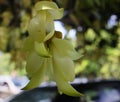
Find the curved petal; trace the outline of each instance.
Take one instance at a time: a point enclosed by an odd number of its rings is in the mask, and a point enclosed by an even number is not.
[[[40,42],[48,40],[54,35],[54,22],[53,18],[49,12],[45,11],[41,11],[32,19],[28,28],[30,35],[33,39]]]
[[[35,10],[39,11],[40,10],[45,10],[54,9],[58,9],[58,5],[57,7],[56,3],[49,1],[40,1],[36,3],[35,6]]]
[[[49,33],[53,31],[54,29],[54,19],[51,14],[47,11],[46,12],[46,26],[45,24],[46,28],[46,33]]]
[[[47,34],[44,40],[44,42],[50,39],[54,34],[54,29],[48,34]]]
[[[53,57],[53,62],[54,68],[58,68],[61,73],[63,73],[64,77],[67,81],[73,81],[75,77],[75,73],[74,64],[72,60],[67,56],[61,56],[61,54],[59,54],[58,49],[57,51],[56,46],[52,45],[51,44],[50,49],[52,52],[52,56],[53,54],[52,59]]]
[[[52,44],[53,44],[55,50],[56,48],[57,52],[63,56],[67,56],[71,58],[72,60],[76,60],[80,58],[82,56],[78,53],[77,53],[72,45],[69,41],[57,38],[54,37],[52,40]]]
[[[51,55],[48,48],[46,47],[44,43],[41,43],[35,42],[35,50],[40,56],[47,57],[51,57]]]
[[[53,80],[53,70],[52,57],[48,58],[46,58],[47,62],[46,62],[48,66],[47,68],[46,75],[46,77],[47,75],[49,80]]]
[[[37,72],[42,66],[42,64],[44,60],[44,58],[38,55],[34,52],[30,54],[27,59],[26,69],[26,73],[27,72],[29,77],[32,77],[36,71]]]
[[[63,15],[63,9],[61,8],[60,10],[58,7],[56,4],[56,3],[48,1],[42,1],[38,2],[35,6],[35,10],[37,11],[44,10],[48,10],[52,15],[54,19],[60,19]]]
[[[46,12],[44,11],[40,11],[40,13],[39,13],[34,17],[33,18],[30,22],[28,29],[29,33],[29,36],[32,36],[30,37],[36,41],[42,42],[44,39],[46,35],[46,22],[47,24],[46,19]]]
[[[46,11],[46,26],[45,24],[46,28],[46,36],[44,40],[45,41],[46,41],[53,37],[54,33],[54,22],[53,18],[50,13]]]
[[[48,10],[52,15],[54,19],[61,19],[63,17],[63,13],[64,9],[62,8],[58,10],[54,9],[55,10]]]
[[[41,68],[39,68],[39,70],[35,73],[34,74],[32,78],[31,76],[30,82],[26,85],[28,86],[26,86],[22,89],[25,90],[32,89],[38,86],[42,83],[43,80],[44,82],[44,77],[47,66],[46,62],[46,58],[42,64]]]
[[[82,96],[84,95],[80,93],[73,88],[64,78],[62,74],[59,70],[58,68],[54,68],[54,76],[56,83],[58,87],[59,92],[62,93],[63,93],[70,96]],[[66,74],[67,74],[67,73],[66,72]]]
[[[53,63],[55,68],[58,68],[61,73],[63,73],[63,75],[67,82],[68,81],[73,81],[75,77],[74,63],[73,62],[70,58],[57,56],[58,55],[52,55],[56,57],[53,58]]]

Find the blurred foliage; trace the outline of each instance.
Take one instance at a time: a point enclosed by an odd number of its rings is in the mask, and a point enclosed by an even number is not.
[[[78,51],[82,52],[80,53],[84,53],[84,55],[80,62],[76,64],[76,74],[80,75],[81,76],[88,76],[89,78],[93,77],[92,78],[96,77],[103,78],[114,78],[119,79],[120,75],[120,68],[119,70],[120,64],[120,36],[118,32],[111,33],[104,29],[103,31],[102,28],[99,32],[100,35],[98,36],[90,27],[84,34],[84,40],[82,39],[84,42],[85,43],[81,42],[80,44],[84,44],[84,46],[82,45],[78,45],[81,46],[79,50]],[[116,30],[117,32],[119,28],[119,24],[118,23]],[[83,35],[78,35],[81,36]]]
[[[19,74],[20,75],[25,75],[25,70],[26,69],[22,68],[22,70],[18,70],[18,71],[14,69],[16,65],[16,63],[15,62],[11,62],[11,54],[9,53],[2,53],[1,51],[0,56],[0,75],[3,74],[15,75]],[[25,66],[25,61],[24,63],[23,61],[24,65],[23,67]]]
[[[62,23],[63,21],[64,26],[68,32],[72,29],[76,29],[76,35],[77,39],[75,44],[76,50],[84,55],[79,61],[76,61],[76,73],[78,77],[85,76],[89,77],[89,78],[93,77],[108,78],[120,78],[120,45],[120,0],[52,0],[55,1],[61,8],[62,6],[65,10],[64,16],[61,20]],[[34,15],[34,11],[33,6],[38,0],[0,0],[0,50],[5,53],[3,54],[9,53],[11,57],[9,58],[8,62],[4,60],[0,61],[0,63],[6,63],[10,62],[15,63],[14,67],[15,68],[10,68],[9,63],[6,67],[0,64],[0,70],[1,74],[6,68],[7,73],[8,73],[10,69],[14,69],[16,70],[24,68],[25,62],[25,55],[22,51],[21,49],[25,38],[29,35],[27,31],[27,26],[29,23],[30,18]]]

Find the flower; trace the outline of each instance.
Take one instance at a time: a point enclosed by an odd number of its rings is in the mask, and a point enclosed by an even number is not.
[[[36,13],[30,23],[28,29],[31,39],[35,39],[33,40],[40,42],[46,41],[52,37],[54,33],[54,20],[56,19],[60,19],[63,15],[63,9],[59,9],[55,3],[53,2],[45,1],[41,1],[39,2],[35,5],[35,9]]]
[[[36,14],[32,19],[29,26],[28,30],[30,35],[29,36],[26,40],[24,46],[24,48],[28,53],[26,69],[27,72],[30,80],[28,84],[22,89],[31,89],[36,87],[40,85],[44,80],[46,75],[52,80],[55,81],[58,87],[59,92],[62,93],[72,96],[78,96],[82,95],[82,94],[75,90],[68,82],[73,81],[75,77],[74,66],[73,60],[80,58],[80,56],[75,50],[70,42],[66,40],[62,39],[62,33],[54,30],[54,19],[59,19],[62,17],[63,13],[63,9],[59,9],[55,3],[54,2],[44,1],[39,1],[35,6]]]

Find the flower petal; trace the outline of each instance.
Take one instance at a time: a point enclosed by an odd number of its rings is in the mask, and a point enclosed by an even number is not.
[[[55,10],[49,10],[49,11],[52,15],[54,19],[61,19],[63,17],[63,13],[64,9],[62,8],[58,10],[54,9]]]
[[[73,60],[79,59],[81,57],[79,53],[77,53],[72,45],[69,41],[57,38],[54,37],[52,40],[53,46],[54,44],[56,51],[57,49],[57,52],[63,56],[67,56],[71,58]]]
[[[58,5],[57,7],[56,3],[49,1],[40,1],[39,3],[38,1],[35,5],[35,10],[39,11],[42,10],[57,9],[58,9]]]
[[[58,68],[61,73],[63,73],[63,75],[67,82],[68,81],[73,81],[75,77],[75,73],[74,64],[72,60],[70,58],[57,56],[58,55],[52,55],[54,56],[53,60],[54,68]]]
[[[29,33],[29,37],[30,35],[31,37],[34,41],[37,41],[42,42],[44,39],[46,35],[46,22],[47,24],[46,19],[46,12],[44,11],[39,11],[41,12],[34,17],[33,18],[30,22],[28,29]]]
[[[53,64],[54,68],[58,68],[61,73],[63,73],[64,77],[67,81],[73,81],[75,77],[75,73],[74,64],[72,60],[67,56],[61,56],[61,54],[59,54],[58,50],[55,48],[57,47],[52,44],[50,48],[50,49],[52,52],[53,57],[52,55],[53,60]]]
[[[54,29],[48,34],[47,34],[45,38],[44,37],[44,42],[50,39],[54,34]]]
[[[27,72],[29,77],[32,77],[34,74],[35,73],[42,67],[42,64],[44,60],[44,58],[38,55],[34,52],[33,52],[28,56],[27,61],[26,68],[26,72]]]
[[[35,50],[40,56],[47,57],[51,57],[51,55],[49,51],[49,48],[48,50],[44,43],[41,43],[35,42]]]
[[[51,14],[47,11],[46,12],[46,26],[45,24],[46,28],[46,32],[49,33],[54,30],[54,19]]]
[[[58,7],[56,4],[56,3],[48,1],[42,1],[38,2],[35,6],[35,9],[36,11],[45,10],[49,11],[52,15],[54,19],[60,19],[63,15],[63,9],[61,8],[60,10]]]
[[[45,58],[42,64],[41,68],[39,68],[39,70],[35,73],[34,74],[31,78],[29,84],[28,82],[27,86],[26,86],[22,89],[24,90],[32,89],[38,86],[42,83],[43,80],[44,82],[44,77],[46,70],[47,67],[46,60]]]
[[[48,68],[47,66],[46,77],[47,75],[49,80],[53,80],[53,68],[52,57],[48,58],[46,58],[47,62],[46,61]]]
[[[44,41],[46,41],[53,37],[54,33],[54,22],[53,18],[50,13],[46,11],[46,26],[45,24],[46,28],[46,35]]]
[[[83,94],[82,94],[77,91],[64,79],[63,75],[59,70],[57,67],[55,68],[54,69],[54,76],[56,83],[58,87],[58,91],[59,89],[60,93],[63,93],[70,96],[83,96]],[[67,73],[66,72],[66,74],[67,74]]]

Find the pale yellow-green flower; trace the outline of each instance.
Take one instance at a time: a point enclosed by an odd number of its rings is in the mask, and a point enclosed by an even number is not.
[[[35,6],[36,13],[34,17],[33,17],[31,21],[28,29],[29,33],[29,37],[26,40],[24,46],[24,48],[28,53],[27,61],[26,70],[28,74],[30,80],[26,87],[23,89],[31,89],[36,87],[40,85],[44,80],[45,76],[48,76],[51,80],[55,81],[58,87],[59,92],[62,93],[72,96],[78,96],[82,95],[72,87],[69,83],[69,82],[74,80],[75,76],[73,59],[74,60],[75,60],[81,57],[80,56],[74,49],[70,42],[62,39],[62,34],[59,32],[54,30],[54,19],[59,19],[62,17],[63,13],[63,9],[59,9],[55,3],[54,2],[44,1],[39,1]]]
[[[60,19],[63,15],[63,9],[59,9],[55,3],[54,2],[44,1],[40,1],[42,2],[38,2],[35,6],[36,15],[35,13],[35,15],[31,21],[28,28],[29,33],[31,38],[35,40],[36,41],[41,42],[45,41],[49,39],[53,36],[54,32],[54,20],[56,19]]]

